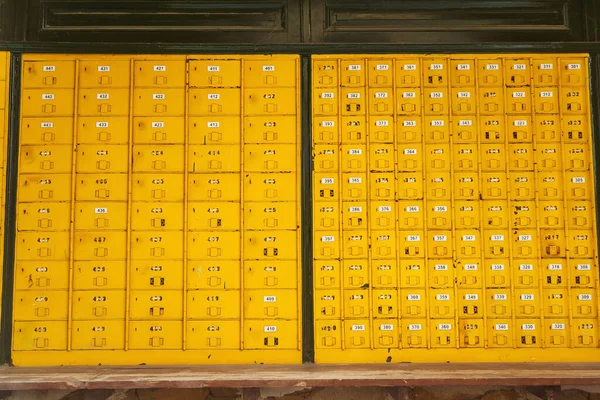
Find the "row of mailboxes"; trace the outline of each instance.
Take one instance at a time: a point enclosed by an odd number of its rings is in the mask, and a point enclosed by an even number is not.
[[[224,117],[167,117],[158,119],[154,117],[134,117],[132,124],[132,144],[181,144],[200,145],[253,143],[272,144],[297,143],[297,121],[295,116],[251,117],[226,116]],[[21,125],[20,140],[21,145],[72,145],[74,139],[78,144],[113,145],[128,145],[130,138],[130,117],[77,117],[77,127],[73,127],[74,122],[72,117],[59,117],[47,118],[39,117],[23,118]],[[186,124],[189,131],[186,137]]]
[[[222,58],[204,57],[200,59],[191,56],[186,58],[182,57],[161,58],[143,57],[119,56],[101,59],[70,57],[40,61],[24,61],[22,83],[23,88],[76,88],[85,88],[160,87],[168,88],[188,86],[199,87],[243,87],[247,88],[264,87],[293,87],[297,85],[298,56],[277,56],[278,59],[254,57],[236,57]]]
[[[335,144],[397,143],[399,145],[406,143],[478,143],[482,144],[493,143],[505,144],[507,140],[511,143],[554,143],[563,141],[565,143],[578,143],[591,141],[591,133],[587,116],[583,113],[579,115],[524,115],[490,116],[482,115],[478,117],[468,116],[454,116],[450,117],[441,115],[431,116],[417,114],[408,116],[371,116],[368,123],[366,117],[361,115],[345,116],[313,116],[312,135],[314,144],[328,143]]]
[[[556,58],[552,56],[540,58],[510,57],[463,57],[454,55],[450,57],[433,57],[411,56],[404,57],[390,56],[377,57],[371,56],[367,58],[348,56],[341,58],[334,56],[326,57],[314,56],[312,64],[314,87],[358,87],[362,86],[377,87],[393,86],[400,87],[408,87],[423,86],[427,87],[446,86],[458,87],[469,86],[491,86],[504,84],[509,86],[546,85],[585,85],[587,81],[587,59],[569,56]]]
[[[598,346],[597,319],[574,319],[572,326],[569,319],[563,318],[541,319],[537,318],[499,319],[490,320],[478,319],[440,319],[430,320],[418,318],[372,320],[364,319],[338,321],[322,320],[316,322],[315,333],[315,345],[318,353],[320,349],[387,349],[394,348],[409,349],[476,348],[558,348],[562,347],[593,348]]]

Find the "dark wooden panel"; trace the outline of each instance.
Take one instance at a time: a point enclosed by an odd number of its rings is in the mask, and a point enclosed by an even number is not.
[[[397,43],[448,43],[514,41],[585,41],[587,34],[584,22],[584,6],[597,0],[419,0],[395,1],[375,0],[371,1],[357,0],[313,0],[311,4],[312,38],[314,42]]]
[[[67,41],[84,42],[88,41],[131,42],[227,43],[269,44],[295,42],[300,40],[300,0],[236,0],[192,0],[182,1],[148,0],[29,0],[26,41]]]

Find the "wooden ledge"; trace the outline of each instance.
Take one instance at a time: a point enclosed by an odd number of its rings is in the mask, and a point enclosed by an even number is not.
[[[321,365],[243,365],[221,366],[164,366],[112,367],[0,367],[0,390],[49,389],[73,390],[78,389],[185,388],[220,387],[246,388],[259,387],[285,387],[368,386],[416,386],[453,385],[457,386],[486,385],[518,386],[525,385],[600,385],[600,363],[586,364],[496,364],[405,364]]]

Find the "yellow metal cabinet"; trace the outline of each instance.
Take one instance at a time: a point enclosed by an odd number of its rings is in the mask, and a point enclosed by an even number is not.
[[[519,142],[532,143],[532,125],[531,118],[527,116],[509,116],[507,120],[509,132],[509,142]]]
[[[528,86],[531,82],[531,75],[530,64],[529,60],[525,59],[505,59],[504,62],[504,66],[505,84],[509,86]]]
[[[239,60],[226,60],[215,59],[211,60],[193,60],[189,61],[189,85],[193,87],[239,87],[241,80],[241,69]]]
[[[338,64],[337,60],[323,60],[321,61],[313,60],[313,81],[315,82],[315,86],[320,87],[334,87],[338,85]]]
[[[239,203],[227,202],[221,202],[199,203],[188,203],[188,230],[209,230],[213,231],[228,230],[240,230],[241,208]],[[174,206],[180,206],[176,213],[172,219],[177,225],[174,229],[183,229],[183,210],[181,204],[167,205],[165,203],[165,207],[171,207],[172,211]],[[159,226],[155,226],[160,230]]]
[[[577,172],[566,172],[564,178],[565,176],[566,190],[566,196],[568,200],[589,200],[592,198],[592,194],[593,190],[591,186],[592,184],[592,180],[590,171],[579,171]]]
[[[459,319],[459,327],[458,329],[460,341],[459,342],[461,347],[472,348],[479,348],[484,347],[484,326],[483,319]]]
[[[542,59],[534,59],[532,64],[533,77],[533,81],[535,85],[542,86],[547,86],[551,85],[554,86],[558,84],[558,74],[559,70],[556,58],[546,58]]]
[[[77,202],[75,205],[75,229],[80,231],[99,230],[127,230],[128,207],[126,202]]]
[[[232,349],[240,349],[240,322],[236,321],[216,321],[199,321],[187,322],[187,347],[190,349],[205,349],[209,350]]]
[[[507,177],[506,173],[500,172],[485,172],[481,174],[481,198],[485,200],[498,199],[506,199],[508,194],[508,186]]]
[[[393,114],[394,110],[394,92],[392,88],[373,88],[368,91],[369,114],[374,115],[388,115]]]
[[[399,210],[398,229],[422,229],[424,226],[425,211],[422,201],[414,201],[400,200],[398,203]]]
[[[398,243],[400,255],[409,258],[420,258],[425,257],[425,242],[422,231],[411,230],[409,231],[404,231],[398,232]]]
[[[429,231],[427,237],[428,241],[427,242],[428,258],[442,258],[449,257],[453,254],[452,235],[452,231]]]
[[[456,242],[455,247],[456,254],[460,257],[475,257],[480,254],[481,250],[481,243],[480,232],[477,230],[457,230],[455,232]],[[450,237],[453,235],[449,235]]]
[[[133,144],[184,144],[185,122],[183,118],[175,117],[163,117],[159,118],[153,117],[135,117],[133,121]],[[192,134],[192,126],[196,127],[190,118],[190,139],[200,134]]]
[[[574,347],[596,347],[598,344],[598,324],[596,319],[574,319],[572,327],[572,336],[574,340]]]
[[[244,106],[244,113],[250,115],[276,115],[295,114],[297,111],[296,90],[293,88],[280,88],[274,89],[268,88],[259,88],[255,89],[248,89],[245,91]]]
[[[348,144],[341,146],[341,168],[343,172],[350,172],[354,171],[361,172],[365,171],[367,168],[367,158],[366,145]]]
[[[397,276],[398,272],[398,268],[395,260],[373,260],[372,273],[372,283],[374,288],[387,288],[389,289],[398,287],[398,281]]]
[[[189,144],[238,144],[241,140],[241,125],[239,117],[228,117],[221,116],[217,117],[191,117],[189,120]],[[180,130],[183,143],[183,125]]]
[[[188,257],[191,259],[206,259],[213,260],[236,259],[240,259],[240,232],[195,232],[188,234]]]
[[[539,319],[527,318],[529,319],[517,319],[517,325],[516,334],[517,338],[516,343],[518,348],[521,347],[541,347],[541,340],[542,328],[541,323]]]
[[[569,298],[567,289],[561,288],[547,288],[542,290],[543,309],[543,313],[545,317],[564,317],[568,316],[569,312]]]
[[[442,58],[422,58],[423,82],[423,86],[446,86],[448,82],[448,69],[447,60]]]
[[[99,115],[103,116],[110,115],[125,115],[129,114],[129,89],[97,89],[79,89],[78,94],[78,115],[91,116]]]
[[[340,252],[340,243],[341,237],[339,231],[335,230],[327,231],[315,231],[314,236],[314,246],[315,258],[322,259],[334,259],[339,258]]]
[[[105,59],[103,60],[83,60],[79,61],[79,87],[83,88],[102,87],[130,87],[130,61],[120,60]]]
[[[183,230],[184,225],[183,220],[184,211],[183,210],[184,206],[180,203],[138,202],[131,204],[130,219],[131,229],[134,230]]]
[[[19,260],[69,260],[69,232],[17,232],[16,243],[16,259]]]
[[[450,107],[450,98],[448,93],[448,89],[444,88],[439,88],[431,88],[425,89],[423,94],[424,112],[425,115],[435,115],[448,114]],[[458,106],[456,110],[459,110]],[[465,110],[468,107],[464,107]],[[460,109],[463,110],[462,106]]]
[[[320,321],[318,319],[315,323],[315,345],[317,349],[321,348],[326,349],[341,349],[341,337],[342,335],[340,326],[341,322],[336,321],[324,320]]]
[[[509,254],[510,244],[508,235],[508,231],[504,230],[493,230],[489,229],[491,230],[486,230],[483,236],[484,255],[489,258],[493,258],[504,257]]]
[[[429,291],[430,317],[433,318],[444,318],[453,317],[455,313],[454,296],[453,290],[443,289],[432,289]]]
[[[15,290],[67,290],[69,285],[69,267],[68,262],[64,261],[52,262],[35,260],[37,261],[17,261],[15,268]]]
[[[592,229],[592,224],[593,218],[592,213],[593,207],[591,202],[587,201],[569,201],[567,210],[568,220],[567,219],[569,228],[574,229]]]
[[[179,89],[168,89],[162,88],[136,88],[133,92],[133,112],[135,116],[176,116],[183,115],[185,110],[185,102],[184,93]]]
[[[66,351],[67,345],[67,321],[43,321],[27,322],[15,321],[13,325],[13,340],[12,345],[14,351],[24,351],[33,350],[37,351],[46,350],[61,350]]]
[[[381,230],[379,231],[371,231],[371,253],[374,257],[382,259],[388,259],[396,257],[396,238],[394,230]]]
[[[402,334],[401,332],[402,344],[403,347],[412,348],[423,348],[428,346],[428,340],[429,336],[427,328],[427,320],[423,319],[410,319],[402,318],[401,322]]]
[[[365,285],[368,285],[370,280],[369,275],[369,266],[367,260],[361,259],[351,259],[342,261],[342,270],[344,277],[343,287],[346,289],[355,289],[364,288]]]
[[[568,250],[570,258],[583,258],[592,257],[596,255],[595,238],[594,232],[590,230],[570,230],[568,238]]]
[[[261,289],[257,290],[244,290],[244,314],[245,318],[254,319],[296,319],[298,316],[298,297],[296,289]]]
[[[377,118],[370,121],[370,128],[369,139],[370,143],[392,143],[394,140],[394,121],[393,117],[385,116],[378,116]]]
[[[421,112],[421,88],[402,88],[397,89],[396,100],[396,113],[400,115],[419,115]]]
[[[510,201],[511,213],[511,218],[513,222],[513,226],[519,229],[530,228],[534,229],[537,224],[537,210],[536,205],[534,201]]]
[[[121,291],[77,291],[73,292],[73,304],[72,319],[77,320],[113,319],[124,319],[126,310],[125,307],[125,290]]]
[[[126,286],[126,261],[113,261],[100,260],[96,261],[78,261],[74,262],[73,282],[73,288],[76,290],[125,290]]]
[[[246,201],[297,201],[296,193],[297,187],[296,173],[246,173],[244,181],[244,195]],[[323,185],[328,189],[323,191],[323,198],[330,199],[337,198],[337,195],[330,193],[329,179],[334,179],[332,178],[323,178],[319,181],[322,183],[324,179],[326,183]]]
[[[191,291],[187,291],[187,318],[192,319],[200,319],[204,320],[215,319],[215,320],[228,319],[239,320],[241,315],[240,298],[240,294],[238,290],[197,290]]]
[[[366,111],[366,98],[365,89],[361,88],[343,88],[341,91],[340,101],[341,105],[341,115],[364,115]]]
[[[68,313],[68,291],[46,291],[36,290],[34,291],[15,291],[14,298],[13,311],[17,320],[26,321],[57,320],[66,320]]]
[[[362,144],[366,143],[367,133],[367,126],[365,117],[354,115],[356,116],[342,117],[341,130],[341,135],[340,140],[342,144]]]
[[[469,172],[465,173],[455,173],[454,176],[455,181],[454,185],[455,195],[455,199],[460,200],[477,200],[480,194],[480,190],[479,177],[477,173],[473,172]]]
[[[337,115],[339,111],[339,99],[338,101],[339,94],[337,90],[333,88],[314,88],[313,91],[313,113],[316,115]]]
[[[380,320],[373,324],[374,336],[374,348],[398,348],[400,335],[399,334],[400,327],[397,319],[384,319]]]
[[[473,117],[464,116],[452,122],[452,125],[451,125],[453,141],[455,143],[476,143],[478,139],[477,126],[477,121],[473,119]]]
[[[43,203],[22,203],[18,204],[17,221],[17,229],[20,231],[66,231],[70,229],[70,219],[71,203],[41,202]]]
[[[435,116],[429,116],[424,118],[424,124],[425,130],[424,135],[426,143],[445,143],[449,142],[450,138],[450,127],[448,117],[439,115]]]
[[[244,257],[247,259],[296,259],[298,256],[298,240],[296,231],[286,231],[282,230],[276,231],[268,231],[246,231],[244,235]]]
[[[504,143],[506,136],[506,128],[504,118],[500,118],[496,116],[481,116],[480,119],[480,141],[482,146],[489,143]]]
[[[587,68],[588,60],[584,58],[560,58],[560,82],[561,86],[568,85],[585,85],[587,80],[587,75],[588,73]]]
[[[18,201],[71,201],[71,174],[60,174],[46,173],[44,174],[37,174],[19,175]]]
[[[183,233],[176,231],[159,231],[155,232],[139,231],[135,231],[131,233],[131,260],[137,260],[150,259],[154,260],[179,259],[183,258]]]
[[[216,174],[190,174],[188,178],[188,196],[191,201],[195,200],[204,201],[239,201],[241,188],[240,183],[240,174]],[[174,193],[169,189],[169,196],[173,195],[178,196],[182,196],[183,188],[180,193],[177,185],[174,189]]]
[[[480,202],[476,201],[455,201],[454,214],[454,221],[456,229],[467,229],[479,227],[481,222],[480,217]]]
[[[319,230],[336,229],[339,227],[340,211],[338,202],[319,202],[315,204],[313,209],[314,215],[314,229]],[[361,213],[363,209],[361,207],[360,211]],[[359,212],[358,208],[356,211]]]
[[[512,250],[513,257],[522,258],[533,257],[538,254],[538,236],[536,230],[524,230],[515,230],[513,233],[513,238],[514,242]]]
[[[391,86],[393,83],[393,77],[394,73],[393,62],[391,59],[383,60],[368,60],[367,63],[368,85],[372,87],[380,86]]]
[[[372,305],[373,318],[384,319],[393,318],[397,318],[399,313],[398,308],[398,295],[396,290],[378,289],[374,289],[372,295],[373,307]]]
[[[509,288],[497,289],[491,289],[487,288],[485,292],[486,297],[487,315],[490,318],[510,318],[512,314],[512,299],[511,292]]]
[[[222,290],[229,289],[240,289],[241,264],[239,260],[189,260],[188,265],[187,284],[189,289],[218,289]],[[176,269],[181,269],[180,263],[177,263]]]
[[[538,172],[536,176],[537,180],[538,198],[541,200],[558,200],[563,198],[563,194],[565,191],[563,187],[563,178],[561,174],[557,174],[554,172]],[[572,189],[579,189],[578,184],[580,187],[579,181],[575,181]],[[571,193],[567,188],[566,193],[568,197]],[[574,194],[580,194],[579,190],[572,193]]]
[[[539,284],[539,278],[540,274],[539,269],[540,267],[536,259],[527,259],[525,260],[517,260],[516,267],[514,270],[514,286],[517,288],[524,288],[537,287]]]
[[[244,143],[298,143],[298,128],[296,116],[253,116],[244,118]],[[330,140],[329,135],[322,132],[321,135],[324,141]],[[314,125],[313,129],[317,128]]]
[[[181,321],[131,321],[129,324],[129,335],[130,341],[129,348],[133,350],[153,350],[182,349],[183,325]]]
[[[298,229],[297,206],[294,202],[281,202],[277,203],[263,202],[255,202],[244,205],[244,227],[247,229]]]
[[[371,144],[369,151],[369,167],[371,171],[393,171],[395,168],[395,155],[394,146],[391,144]]]
[[[396,181],[398,186],[397,185],[396,193],[399,199],[403,200],[406,199],[422,199],[424,194],[424,181],[423,176],[421,172],[413,173],[409,172],[407,173],[398,173]]]
[[[183,172],[185,167],[184,164],[184,145],[166,145],[155,144],[151,145],[133,145],[133,172],[156,172],[160,173],[169,172]]]
[[[371,301],[369,297],[369,291],[365,289],[358,289],[356,290],[346,290],[343,292],[344,300],[344,318],[347,319],[368,318],[370,311],[370,307]]]
[[[22,118],[20,129],[21,133],[20,140],[21,145],[71,145],[73,142],[73,118],[41,118]]]
[[[518,317],[535,317],[540,315],[540,291],[537,289],[515,289],[514,292],[515,314]]]
[[[240,150],[240,146],[232,145],[193,145],[189,147],[188,172],[199,173],[230,172],[239,172],[241,163],[240,160],[241,155]],[[184,150],[182,148],[178,150]]]
[[[134,87],[184,87],[186,78],[186,62],[183,60],[179,61],[158,60],[154,61],[134,61]]]
[[[295,349],[299,348],[298,330],[298,321],[272,320],[266,321],[246,320],[244,323],[244,346],[248,349],[273,350],[280,349]]]
[[[567,319],[546,319],[544,328],[545,345],[551,347],[568,347],[570,343],[570,333],[568,328],[569,324]]]
[[[183,291],[169,290],[135,290],[130,292],[130,309],[129,314],[131,319],[146,320],[180,320],[183,316]]]
[[[88,260],[92,261],[107,260],[118,260],[126,258],[126,231],[115,231],[111,232],[103,231],[81,231],[75,233],[74,242],[74,256],[75,260]]]
[[[339,146],[331,144],[332,145],[326,145],[321,144],[313,146],[313,167],[315,172],[322,172],[337,171],[339,168]]]
[[[340,268],[340,262],[336,260],[316,260],[313,265],[315,289],[339,288],[340,286],[341,275]]]
[[[244,287],[250,289],[260,289],[264,288],[283,289],[297,289],[298,285],[296,269],[299,264],[295,261],[272,261],[244,261]]]
[[[316,319],[339,319],[341,316],[341,296],[339,290],[325,289],[317,289],[315,292],[315,311]]]
[[[127,202],[127,196],[128,174],[89,174],[76,174],[76,190],[75,199],[78,201],[95,201],[106,200]]]
[[[370,224],[370,230],[383,229],[394,229],[395,225],[395,203],[391,201],[372,201],[370,211],[371,215]]]
[[[590,158],[591,152],[588,144],[584,143],[580,143],[574,144],[568,143],[563,145],[563,148],[567,156],[565,160],[565,166],[566,170],[571,171],[584,171],[590,169]]]
[[[48,89],[24,89],[21,98],[21,110],[22,116],[27,117],[43,116],[47,117],[72,116],[74,113],[74,89]]]
[[[125,321],[73,321],[72,348],[75,350],[123,350],[125,347]]]
[[[552,142],[559,141],[561,136],[561,123],[557,115],[536,115],[534,120],[535,124],[535,129],[537,133],[536,138],[536,143],[547,142]]]
[[[506,88],[505,90],[506,104],[507,102],[506,112],[509,114],[527,114],[531,112],[532,104],[530,88],[526,87],[518,87],[516,88]]]
[[[244,147],[244,170],[255,172],[275,172],[296,171],[298,150],[296,145],[288,144],[246,144]]]
[[[456,60],[450,60],[450,66],[451,86],[471,86],[475,85],[475,75],[476,71],[475,64],[475,60],[461,59]]]
[[[344,173],[342,176],[342,199],[350,201],[361,200],[366,200],[367,196],[367,188],[366,173]]]
[[[570,287],[596,287],[596,279],[597,266],[594,260],[590,259],[572,259],[568,261],[568,266],[570,269]]]
[[[63,173],[69,173],[72,168],[72,156],[73,152],[71,146],[61,145],[52,146],[34,145],[21,146],[20,153],[20,162],[19,169],[21,173],[48,173],[52,174]]]
[[[483,222],[487,227],[492,229],[504,227],[508,227],[509,221],[509,208],[507,202],[503,200],[486,200],[482,202],[483,208],[483,216],[484,220]]]
[[[542,114],[546,113],[550,114],[554,113],[558,113],[559,109],[558,104],[558,88],[552,87],[545,87],[539,88],[539,87],[534,89],[534,102],[535,112],[538,114]]]
[[[189,89],[189,115],[208,115],[212,116],[229,115],[240,115],[241,106],[240,89]]]
[[[514,339],[514,329],[512,320],[508,319],[496,319],[489,323],[487,329],[488,339],[488,346],[492,348],[500,348],[513,347]]]
[[[431,343],[432,348],[450,348],[456,346],[456,330],[455,321],[452,319],[440,319],[431,321],[430,325]]]
[[[586,142],[590,140],[591,134],[588,126],[589,124],[586,118],[581,116],[572,115],[566,115],[561,118],[562,123],[563,135],[565,142]]]
[[[81,144],[127,144],[129,140],[129,117],[99,117],[101,116],[89,117],[79,116],[77,130],[77,142]],[[106,115],[115,114],[111,112]]]
[[[476,92],[474,88],[469,88],[461,87],[459,88],[453,88],[451,94],[451,107],[453,115],[467,115],[472,114],[476,112],[477,104],[477,99]]]
[[[450,177],[450,172],[426,172],[426,178],[425,182],[427,193],[428,198],[432,200],[450,200],[452,183]]]
[[[473,259],[461,258],[457,264],[455,268],[456,278],[459,287],[468,288],[477,288],[482,287],[483,281],[483,274],[479,259]]]
[[[428,209],[427,212],[427,227],[430,229],[451,229],[452,225],[452,217],[451,213],[452,209],[450,201],[434,202],[432,201],[427,204]]]
[[[479,152],[477,144],[455,144],[453,148],[454,152],[454,156],[453,160],[454,164],[458,166],[460,170],[469,171],[478,171],[478,154]]]
[[[75,61],[63,61],[53,60],[51,61],[25,61],[23,65],[22,87],[26,88],[73,88],[75,85]]]
[[[459,318],[481,318],[484,314],[484,306],[483,291],[479,289],[459,289],[456,294],[458,303],[457,311]],[[472,321],[472,323],[476,323],[476,321]]]
[[[403,87],[419,87],[421,84],[421,63],[419,59],[402,59],[396,61],[395,66],[396,82],[396,86]]]
[[[364,61],[359,59],[353,60],[342,60],[341,63],[340,73],[341,77],[340,86],[364,86],[366,82],[365,75],[365,65]]]
[[[129,151],[128,146],[122,145],[78,145],[76,155],[76,167],[78,173],[127,173],[129,168]]]
[[[585,113],[588,108],[587,101],[587,94],[585,90],[581,87],[562,87],[560,93],[560,111],[565,114],[580,114]]]
[[[477,74],[478,78],[477,84],[480,86],[489,86],[502,85],[503,81],[503,67],[501,59],[478,59],[476,61],[478,72]]]
[[[504,113],[505,108],[504,103],[504,91],[502,87],[486,87],[480,89],[478,98],[479,104],[480,113],[483,115],[496,115]]]
[[[551,171],[560,170],[562,166],[562,152],[560,143],[544,143],[537,146],[535,154],[536,162],[536,171]]]
[[[272,60],[266,59],[264,60],[245,60],[243,63],[244,72],[243,77],[245,86],[250,87],[292,87],[296,86],[296,71],[297,69],[296,60]]]
[[[183,201],[184,181],[183,176],[176,174],[134,173],[132,177],[132,201],[147,201],[151,200],[158,201]]]
[[[397,151],[398,167],[399,171],[421,171],[423,166],[423,162],[424,156],[422,153],[421,146],[420,144],[408,143],[410,144],[397,144]]]
[[[427,305],[428,303],[424,289],[415,289],[412,288],[408,289],[402,289],[400,292],[401,318],[411,318],[426,317],[428,309]]]
[[[369,178],[370,180],[369,184],[370,188],[370,198],[374,200],[393,200],[394,196],[395,177],[393,173],[372,173]],[[351,187],[348,184],[348,188],[343,194],[350,196]],[[356,192],[352,192],[353,195]]]
[[[154,174],[134,173],[132,183],[132,201],[146,201],[150,200],[161,201],[181,201],[183,198],[183,186],[184,184],[182,175],[168,174]]]
[[[509,159],[509,171],[534,171],[534,152],[532,144],[521,143],[519,144],[510,144],[508,149]],[[531,182],[534,182],[533,175],[532,176]]]

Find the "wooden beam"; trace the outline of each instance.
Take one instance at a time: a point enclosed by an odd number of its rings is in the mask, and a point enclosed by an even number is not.
[[[322,365],[307,364],[303,365],[240,365],[218,366],[179,366],[90,367],[0,367],[0,390],[49,389],[85,389],[182,388],[222,387],[246,388],[273,387],[295,387],[299,388],[337,386],[420,386],[443,385],[465,386],[472,385],[501,385],[505,386],[538,385],[600,385],[600,363],[586,364],[499,364],[416,364]]]

